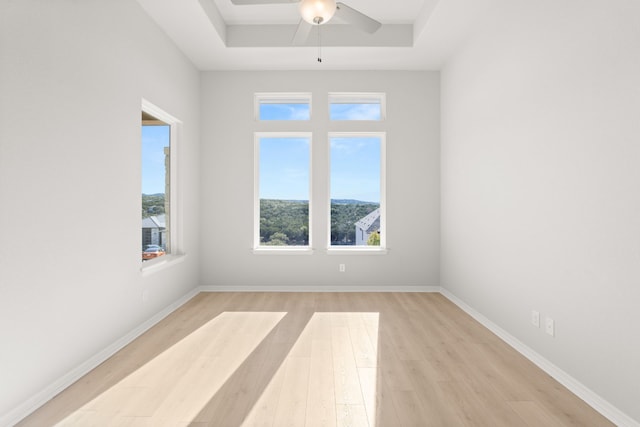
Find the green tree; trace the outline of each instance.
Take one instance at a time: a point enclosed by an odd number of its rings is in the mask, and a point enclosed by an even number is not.
[[[377,231],[370,233],[367,243],[368,246],[380,246],[380,232],[378,231]]]
[[[266,243],[266,245],[273,246],[284,246],[288,245],[289,239],[287,235],[283,233],[279,232],[275,232],[270,236],[270,240]]]
[[[264,199],[260,199],[260,241],[267,245],[297,245],[301,246],[308,245],[308,232],[309,205],[307,201],[297,201]]]
[[[355,223],[379,207],[377,204],[365,203],[331,203],[331,243],[341,245],[355,245]]]
[[[146,218],[153,215],[160,215],[165,213],[165,194],[154,194],[152,195],[142,194],[142,218]]]

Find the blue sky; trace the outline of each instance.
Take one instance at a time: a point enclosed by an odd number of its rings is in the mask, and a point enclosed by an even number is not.
[[[381,107],[379,103],[363,103],[359,104],[337,103],[331,103],[329,112],[331,120],[367,120],[375,121],[381,119]],[[292,103],[284,103],[280,104],[274,103],[261,103],[259,112],[260,120],[309,120],[311,112],[309,104]]]
[[[332,199],[352,199],[380,203],[380,184],[381,140],[377,137],[330,137],[330,191]],[[310,140],[306,138],[260,138],[260,167],[259,197],[264,199],[309,200]],[[331,104],[330,111],[331,120],[380,120],[380,104],[337,104]],[[272,104],[266,103],[260,105],[260,120],[308,120],[310,113],[309,104]]]
[[[260,198],[265,199],[298,200],[309,200],[310,142],[309,138],[260,138],[260,180],[259,184]]]
[[[142,194],[148,194],[165,193],[165,163],[164,147],[169,146],[170,134],[170,126],[142,126]]]
[[[381,141],[379,137],[335,137],[330,139],[330,175],[331,185],[330,194],[332,199],[353,199],[370,202],[380,202],[380,187]]]
[[[330,139],[331,199],[353,199],[371,202],[380,202],[380,162],[381,142],[379,137],[341,137]],[[296,200],[309,200],[310,141],[306,138],[260,138],[260,180],[259,184],[260,198],[267,199]]]
[[[310,120],[310,104],[290,103],[276,104],[274,103],[261,103],[259,112],[260,120]]]
[[[381,108],[380,104],[354,104],[332,103],[330,106],[330,120],[381,120]]]

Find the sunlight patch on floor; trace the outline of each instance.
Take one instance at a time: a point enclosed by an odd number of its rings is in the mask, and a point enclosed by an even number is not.
[[[57,424],[62,426],[113,425],[134,425],[179,427],[189,425],[193,420],[244,361],[285,316],[286,312],[224,312],[184,338]]]
[[[249,412],[242,425],[246,427],[257,425],[352,426],[376,426],[377,401],[378,343],[379,313],[355,312],[316,312],[311,317],[268,384]]]

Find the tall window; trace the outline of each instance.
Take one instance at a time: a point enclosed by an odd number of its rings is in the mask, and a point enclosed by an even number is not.
[[[354,247],[372,249],[386,247],[385,216],[385,134],[380,132],[367,132],[368,123],[385,120],[386,110],[386,98],[384,93],[329,93],[329,117],[332,122],[341,121],[357,122],[357,127],[364,132],[350,133],[331,133],[329,137],[330,153],[330,247]]]
[[[311,253],[312,207],[323,212],[323,218],[330,221],[322,235],[326,236],[327,249],[334,252],[357,249],[384,253],[386,248],[385,191],[385,133],[381,131],[381,121],[385,120],[385,93],[327,93],[328,111],[312,114],[312,98],[310,93],[259,93],[254,96],[255,126],[255,157],[254,248],[274,253],[274,249],[308,249],[297,253]],[[329,155],[315,158],[313,163],[325,162],[311,171],[311,139],[316,149],[324,150]],[[328,199],[317,203],[310,191],[312,181]],[[280,132],[261,132],[277,128]],[[332,132],[338,127],[341,132]]]
[[[143,102],[142,119],[141,152],[142,161],[141,166],[142,175],[141,186],[141,219],[142,237],[141,241],[142,261],[147,261],[174,252],[173,244],[175,219],[174,214],[175,209],[172,205],[172,136],[175,136],[175,120],[150,104]]]
[[[256,164],[256,218],[258,222],[255,227],[255,247],[286,246],[309,246],[310,212],[310,152],[311,138],[310,134],[274,133],[258,133],[255,138]]]
[[[384,133],[360,133],[348,134],[330,134],[330,196],[331,200],[330,221],[330,246],[384,247],[385,236],[384,229],[384,183],[383,179],[384,163]]]

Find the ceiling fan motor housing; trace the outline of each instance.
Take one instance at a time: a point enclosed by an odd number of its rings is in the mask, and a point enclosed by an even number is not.
[[[315,25],[323,24],[329,21],[335,13],[336,9],[336,0],[302,0],[300,3],[300,12],[303,19],[310,24]]]

